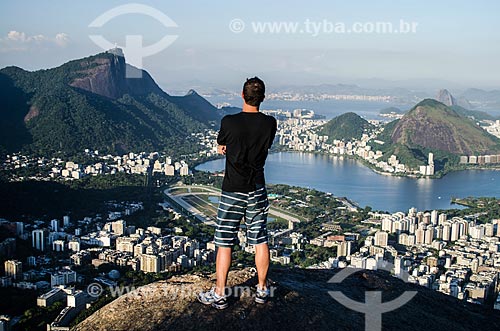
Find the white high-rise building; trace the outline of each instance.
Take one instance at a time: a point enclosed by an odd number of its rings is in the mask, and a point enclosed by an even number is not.
[[[387,247],[388,243],[388,233],[384,231],[379,231],[375,233],[375,245],[378,246],[383,247]]]
[[[443,224],[443,228],[442,237],[443,241],[450,241],[451,239],[451,225],[447,222]]]
[[[393,232],[397,233],[398,234],[406,230],[407,230],[405,225],[407,224],[403,221],[401,220],[397,220],[393,222]]]
[[[351,241],[343,241],[345,242],[341,242],[337,247],[337,256],[350,256],[351,254],[352,245]]]
[[[485,228],[482,224],[472,227],[470,227],[469,232],[470,237],[474,239],[481,239],[484,237],[485,233]]]
[[[489,223],[485,224],[485,235],[489,237],[493,237],[494,235],[494,224],[492,223]]]
[[[391,233],[393,232],[392,229],[393,222],[392,219],[388,218],[384,218],[382,221],[382,231],[386,231]]]
[[[365,264],[365,268],[368,270],[377,270],[377,261],[376,259],[372,257],[368,257],[366,260]]]
[[[80,245],[80,244],[79,240],[71,240],[70,242],[69,240],[68,246],[69,250],[73,251],[74,252],[79,252],[81,250]]]
[[[133,255],[135,256],[139,256],[145,253],[145,246],[143,244],[139,243],[140,244],[136,244],[134,247]]]
[[[63,240],[55,240],[54,242],[53,240],[52,247],[53,251],[59,252],[63,252],[65,247],[65,241]]]
[[[179,168],[181,169],[179,171],[181,176],[185,176],[189,175],[189,167],[187,165],[183,165],[183,166]]]
[[[34,256],[30,256],[28,257],[27,258],[27,262],[28,266],[36,266],[36,257]]]
[[[459,223],[459,238],[464,235],[468,235],[469,231],[469,224],[464,220],[460,220]]]
[[[46,245],[46,240],[45,235],[46,231],[41,229],[37,229],[32,231],[32,247],[42,251],[45,251]]]
[[[440,226],[434,228],[434,238],[437,239],[442,239],[443,233],[443,228]]]
[[[163,169],[163,165],[159,162],[161,161],[157,160],[154,163],[153,168],[153,172],[161,172]]]
[[[67,297],[67,306],[70,307],[79,307],[85,304],[87,299],[87,295],[82,291],[78,290],[73,293],[74,294],[69,294]]]
[[[433,176],[435,173],[434,157],[433,153],[429,153],[428,158],[428,165],[426,165],[420,166],[420,171],[421,175],[426,176]]]
[[[438,212],[437,210],[433,210],[431,213],[431,224],[436,225],[437,225],[438,221]]]
[[[408,244],[408,234],[404,233],[400,233],[402,234],[399,234],[398,239],[398,243],[402,245],[407,246]]]
[[[144,254],[140,256],[140,265],[141,271],[148,272],[154,272],[156,273],[161,271],[160,268],[160,263],[159,256],[156,255]]]
[[[75,271],[67,269],[63,269],[52,274],[51,277],[51,285],[52,287],[60,285],[64,285],[72,283],[75,283],[77,279],[77,275]]]
[[[51,220],[51,228],[53,232],[58,232],[59,230],[59,221],[58,219],[55,219]]]
[[[425,241],[425,230],[422,228],[418,228],[415,232],[415,243],[418,244],[423,244]]]
[[[434,228],[431,226],[430,226],[425,230],[424,239],[424,243],[428,245],[431,245],[434,238]]]
[[[460,224],[456,222],[453,222],[451,228],[451,236],[450,240],[453,241],[455,241],[459,239],[460,235]]]
[[[63,216],[63,226],[66,227],[70,226],[70,216],[66,215],[67,216]]]
[[[402,256],[399,256],[394,259],[394,273],[397,277],[401,276],[403,270],[402,268],[403,264],[403,260]]]
[[[172,165],[166,165],[165,168],[165,175],[168,176],[174,176],[175,174],[175,167]]]
[[[412,234],[408,236],[408,246],[414,246],[416,243],[416,236]]]
[[[415,224],[410,224],[410,225],[408,230],[410,234],[415,234],[416,228],[417,230],[417,225]]]
[[[5,274],[6,276],[11,277],[14,279],[20,279],[22,274],[22,262],[21,262],[17,260],[8,260],[4,262]]]
[[[439,214],[439,217],[438,224],[441,225],[445,222],[446,222],[447,218],[447,214],[443,213]]]
[[[122,220],[118,220],[111,223],[111,231],[116,234],[121,235],[125,234],[126,225],[126,221]]]

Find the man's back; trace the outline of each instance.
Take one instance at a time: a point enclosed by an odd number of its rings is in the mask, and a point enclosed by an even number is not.
[[[259,304],[265,304],[271,295],[267,282],[267,273],[270,261],[267,226],[267,216],[270,207],[264,180],[264,164],[276,133],[277,123],[275,119],[259,112],[259,107],[265,97],[265,83],[256,76],[246,80],[242,89],[243,108],[241,113],[226,116],[222,119],[221,126],[217,140],[219,153],[226,154],[226,169],[217,212],[216,227],[214,235],[214,241],[217,248],[216,267],[217,278],[215,287],[208,291],[200,292],[197,297],[200,302],[218,309],[224,309],[228,307],[228,302],[226,298],[226,281],[231,263],[233,246],[239,242],[238,237],[241,220],[245,219],[246,234],[246,244],[255,247],[255,260],[258,276],[258,282],[254,301]]]
[[[268,154],[268,150],[271,146],[275,137],[277,124],[274,117],[266,115],[260,112],[241,112],[234,115],[228,115],[223,118],[221,124],[221,128],[217,139],[218,145],[226,145],[226,170],[222,190],[230,192],[249,192],[255,190],[255,185],[265,185],[264,172],[264,165]]]

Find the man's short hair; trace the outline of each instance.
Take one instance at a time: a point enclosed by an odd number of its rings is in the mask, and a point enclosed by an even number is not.
[[[263,81],[257,77],[253,77],[246,80],[243,86],[243,96],[245,103],[249,105],[258,107],[264,99],[265,95],[265,85]]]

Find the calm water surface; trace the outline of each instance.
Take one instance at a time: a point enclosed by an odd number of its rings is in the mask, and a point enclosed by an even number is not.
[[[376,209],[393,212],[400,211],[407,211],[410,207],[415,207],[420,210],[443,209],[455,208],[458,206],[449,204],[452,197],[484,196],[500,197],[500,171],[486,170],[470,170],[451,173],[440,179],[419,179],[395,177],[378,174],[355,160],[325,155],[302,153],[283,152],[269,155],[265,169],[266,178],[268,183],[278,183],[311,188],[332,193],[337,196],[345,196],[363,206],[370,206]],[[223,170],[225,159],[219,159],[199,165],[196,169],[210,172]]]

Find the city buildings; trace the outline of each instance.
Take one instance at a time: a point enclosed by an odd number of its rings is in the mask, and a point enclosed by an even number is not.
[[[77,275],[76,272],[70,269],[63,269],[58,271],[51,274],[51,285],[52,287],[60,285],[65,285],[73,283],[76,283],[77,279]]]
[[[32,247],[38,249],[36,250],[45,251],[46,247],[47,235],[47,231],[43,229],[32,230]]]
[[[5,276],[13,278],[14,280],[18,280],[21,278],[22,270],[22,262],[15,260],[8,260],[4,262]]]
[[[60,158],[53,158],[49,159],[41,157],[33,157],[16,153],[11,155],[7,155],[7,159],[1,164],[0,170],[11,170],[26,167],[49,169],[49,172],[41,172],[37,175],[29,178],[17,178],[15,176],[9,179],[13,181],[29,179],[40,180],[62,180],[62,181],[79,179],[88,176],[92,176],[121,173],[134,174],[162,173],[169,177],[178,174],[182,176],[186,176],[190,174],[189,166],[185,160],[176,161],[172,165],[172,158],[163,156],[156,152],[148,153],[143,152],[125,154],[120,156],[116,155],[102,155],[97,151],[93,151],[86,150],[84,155],[91,158],[96,162],[85,167],[72,161],[66,161]],[[208,148],[201,153],[202,155],[211,156],[216,148],[212,143],[207,143],[207,136],[214,136],[213,130],[206,133],[194,134],[199,141],[199,144]],[[61,225],[59,220],[55,220],[49,225],[53,231],[58,231]],[[62,226],[66,227],[70,224],[70,220],[69,216],[64,216],[62,222]]]
[[[41,295],[37,298],[37,306],[42,307],[46,307],[50,306],[56,302],[58,301],[62,301],[66,296],[65,292],[60,288],[56,287],[54,288],[53,288],[49,291]]]

